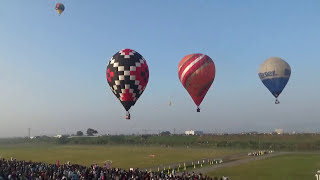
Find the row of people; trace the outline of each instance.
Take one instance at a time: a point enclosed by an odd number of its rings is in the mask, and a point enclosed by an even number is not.
[[[59,165],[59,163],[53,164],[48,164],[40,162],[24,161],[19,161],[15,159],[7,160],[0,157],[0,180],[67,180],[124,180],[164,180],[168,179],[173,180],[221,180],[216,177],[213,178],[199,174],[184,172],[180,175],[173,173],[168,173],[165,171],[158,172],[142,171],[138,169],[134,169],[126,170],[118,168],[109,168],[105,166],[103,167],[97,165],[85,166],[80,165],[76,164],[67,163]]]

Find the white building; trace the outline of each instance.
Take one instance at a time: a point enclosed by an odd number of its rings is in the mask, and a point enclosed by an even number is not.
[[[57,135],[53,137],[59,138],[63,137],[61,136],[63,135]]]
[[[283,134],[284,130],[283,132],[283,129],[275,129],[275,131],[278,135]]]
[[[202,135],[203,133],[203,131],[197,131],[191,130],[187,130],[186,132],[185,130],[185,135]]]

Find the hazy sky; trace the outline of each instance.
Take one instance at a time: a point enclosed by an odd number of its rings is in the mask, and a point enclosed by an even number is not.
[[[166,130],[180,132],[189,129],[218,132],[271,131],[276,128],[282,128],[286,131],[320,131],[320,86],[319,82],[320,54],[320,0],[270,0],[266,1],[246,0],[242,1],[234,0],[227,1],[213,0],[96,0],[92,1],[76,0],[62,0],[66,8],[60,18],[54,9],[56,0],[1,0],[0,11],[0,137],[28,135],[27,128],[32,128],[31,135],[71,133],[91,127],[102,133],[119,133],[156,132]],[[105,75],[106,66],[110,58],[122,48],[130,48],[139,52],[147,61],[150,72],[150,78],[146,89],[131,111],[131,121],[125,120],[125,110],[109,88]],[[201,105],[201,113],[197,113],[193,101],[178,79],[177,68],[179,62],[185,55],[198,52],[207,54],[214,60],[216,67],[216,78]],[[290,64],[292,71],[291,77],[279,100],[279,105],[274,105],[274,98],[258,78],[258,70],[263,61],[272,56],[281,57]],[[172,101],[172,106],[168,106],[168,101]]]

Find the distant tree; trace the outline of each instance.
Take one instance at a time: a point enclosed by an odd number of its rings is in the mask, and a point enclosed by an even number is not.
[[[159,134],[162,136],[169,136],[171,133],[168,131],[163,131]]]
[[[141,135],[141,142],[142,142],[146,143],[149,136],[150,138],[150,135]]]
[[[89,128],[87,130],[87,135],[89,136],[93,136],[93,135],[98,133],[99,132],[93,129]]]
[[[61,144],[67,144],[69,141],[67,137],[68,136],[62,136],[62,137],[58,139],[58,142]]]
[[[83,132],[81,131],[77,131],[76,135],[79,136],[83,136]]]

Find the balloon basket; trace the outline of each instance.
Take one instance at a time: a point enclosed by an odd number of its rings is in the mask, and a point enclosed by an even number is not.
[[[130,120],[130,114],[131,113],[127,112],[126,117],[127,120]]]

